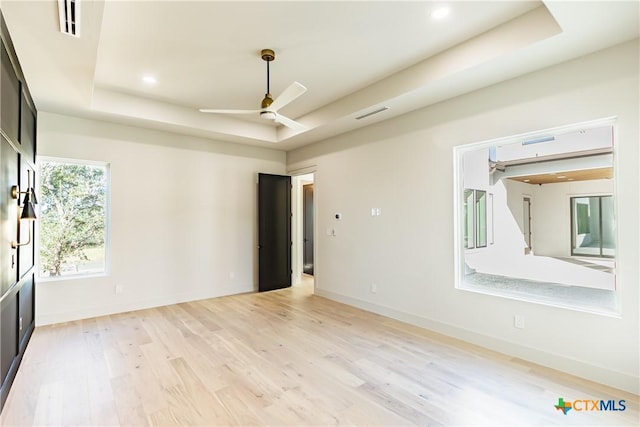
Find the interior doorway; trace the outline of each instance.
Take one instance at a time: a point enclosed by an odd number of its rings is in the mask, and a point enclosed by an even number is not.
[[[313,182],[308,184],[304,184],[302,193],[303,195],[303,273],[313,276],[314,274],[314,201],[313,197],[314,191],[314,186]]]
[[[307,173],[302,175],[293,175],[292,196],[293,203],[292,210],[292,236],[293,282],[294,286],[301,286],[315,288],[317,272],[317,267],[315,245],[316,244],[315,219],[316,204],[315,201],[316,191],[313,173]]]
[[[526,246],[525,249],[525,254],[529,254],[532,250],[531,227],[531,197],[523,197],[523,233]]]

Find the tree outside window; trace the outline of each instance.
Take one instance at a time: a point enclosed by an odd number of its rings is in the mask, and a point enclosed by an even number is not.
[[[103,273],[106,269],[107,170],[107,166],[90,163],[55,161],[40,161],[40,168],[40,268],[40,277],[51,277]]]

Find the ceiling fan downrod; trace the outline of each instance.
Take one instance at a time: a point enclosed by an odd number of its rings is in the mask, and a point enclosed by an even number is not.
[[[273,98],[270,92],[270,74],[269,63],[275,59],[275,52],[270,49],[263,49],[261,52],[261,58],[266,61],[267,67],[267,92],[261,104],[261,108],[265,109],[269,107],[273,102]]]

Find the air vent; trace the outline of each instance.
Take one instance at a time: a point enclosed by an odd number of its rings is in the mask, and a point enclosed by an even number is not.
[[[379,113],[385,111],[389,109],[389,107],[385,106],[382,107],[375,110],[362,115],[355,118],[356,120],[360,120],[365,118]]]
[[[70,35],[76,37],[80,37],[80,0],[58,0],[59,13],[60,27],[60,31],[64,34]]]
[[[528,145],[546,142],[554,141],[556,137],[552,136],[544,136],[542,137],[536,138],[522,141],[522,145]]]

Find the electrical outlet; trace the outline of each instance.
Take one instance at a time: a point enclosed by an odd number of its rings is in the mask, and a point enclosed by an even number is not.
[[[124,288],[123,285],[116,285],[115,288],[115,294],[122,294],[124,292]]]
[[[525,327],[525,320],[524,316],[520,315],[515,315],[514,318],[514,327],[520,329],[524,329]]]
[[[371,293],[377,293],[377,286],[374,282],[372,285],[371,283],[371,289],[370,287]]]

